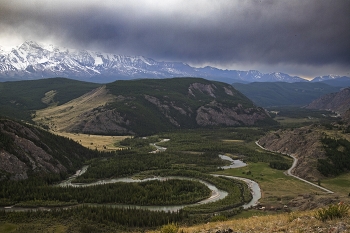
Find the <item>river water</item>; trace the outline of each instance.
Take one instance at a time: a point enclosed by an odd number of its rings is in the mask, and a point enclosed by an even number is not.
[[[231,158],[227,156],[223,155],[219,155],[219,156],[222,160],[226,160],[231,162],[231,164],[227,166],[225,166],[219,167],[222,169],[241,168],[240,167],[248,166],[247,165],[247,164],[240,160],[234,160]]]
[[[186,180],[193,180],[198,181],[206,185],[212,192],[210,197],[199,202],[192,204],[183,205],[163,206],[142,206],[138,205],[118,204],[107,204],[111,207],[122,208],[127,208],[146,209],[155,211],[159,211],[174,212],[179,210],[187,206],[199,205],[217,201],[225,198],[228,194],[227,192],[219,189],[213,185],[205,181],[193,178],[183,177],[154,177],[140,180],[129,177],[120,178],[116,179],[110,179],[102,180],[95,182],[87,184],[79,183],[71,183],[76,177],[82,174],[87,171],[87,166],[84,166],[81,170],[77,171],[77,174],[71,177],[67,180],[60,183],[59,186],[85,187],[93,185],[98,185],[114,183],[121,182],[125,182],[129,183],[134,182],[145,182],[153,180],[181,179]],[[238,179],[246,182],[250,189],[253,197],[251,201],[241,206],[246,209],[251,207],[257,205],[258,201],[261,197],[261,191],[259,186],[256,182],[249,179],[238,177],[219,175],[213,175],[219,177],[220,176],[229,178],[234,179]],[[243,167],[247,165],[247,164],[240,160],[234,160],[228,156],[222,155],[218,155],[221,159],[230,161],[231,165],[220,167],[222,169],[229,169]],[[101,206],[98,204],[90,204],[93,206]]]

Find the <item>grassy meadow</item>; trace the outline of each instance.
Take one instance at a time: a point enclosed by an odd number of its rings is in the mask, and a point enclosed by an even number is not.
[[[61,132],[57,133],[55,132],[57,135],[69,138],[90,149],[102,151],[109,151],[118,150],[124,147],[120,146],[119,147],[119,142],[125,139],[126,138],[130,138],[130,136],[115,136],[95,135],[85,134],[75,133],[71,133]]]

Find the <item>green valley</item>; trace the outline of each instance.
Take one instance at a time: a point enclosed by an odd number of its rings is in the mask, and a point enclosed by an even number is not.
[[[249,99],[230,85],[198,78],[148,79],[128,81],[118,81],[104,85],[86,83],[57,78],[53,79],[7,83],[2,83],[1,101],[0,140],[0,232],[126,232],[163,231],[167,228],[176,230],[170,232],[193,232],[226,221],[244,217],[247,222],[250,216],[279,215],[292,222],[301,211],[322,208],[340,202],[348,203],[350,193],[348,189],[349,125],[347,118],[335,118],[325,111],[287,107],[280,107],[267,110],[257,106]],[[332,190],[333,195],[290,175],[286,171],[293,165],[293,159],[290,154],[299,160],[292,171],[293,175]],[[237,167],[227,167],[233,164],[243,164]],[[175,210],[164,212],[164,208]]]

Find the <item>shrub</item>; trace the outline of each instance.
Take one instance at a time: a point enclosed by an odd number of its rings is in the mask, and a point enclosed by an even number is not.
[[[227,217],[222,215],[217,215],[213,217],[212,217],[210,221],[212,222],[225,221],[227,220]]]
[[[347,215],[350,209],[350,206],[346,204],[340,203],[339,204],[331,205],[327,207],[321,209],[316,212],[315,217],[316,218],[319,220],[323,221],[330,220],[337,218],[341,218]]]
[[[176,224],[172,223],[170,224],[169,224],[162,226],[161,231],[161,233],[177,233],[179,228],[178,227]]]

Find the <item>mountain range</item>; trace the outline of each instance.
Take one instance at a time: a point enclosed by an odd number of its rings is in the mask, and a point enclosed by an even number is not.
[[[201,68],[196,68],[182,62],[174,62],[158,61],[141,56],[127,56],[83,50],[77,50],[64,48],[60,48],[54,45],[42,46],[32,41],[28,41],[10,51],[0,50],[0,81],[26,80],[57,77],[64,77],[84,81],[99,83],[105,83],[112,82],[116,80],[123,80],[145,78],[161,78],[184,77],[199,77],[211,80],[225,82],[230,84],[236,82],[244,83],[257,82],[306,82],[308,81],[296,76],[291,76],[284,73],[276,72],[265,74],[255,70],[244,71],[232,70],[224,70],[209,66]],[[333,80],[339,76],[324,76],[313,79],[315,81]],[[345,81],[350,83],[350,77],[342,77]]]

